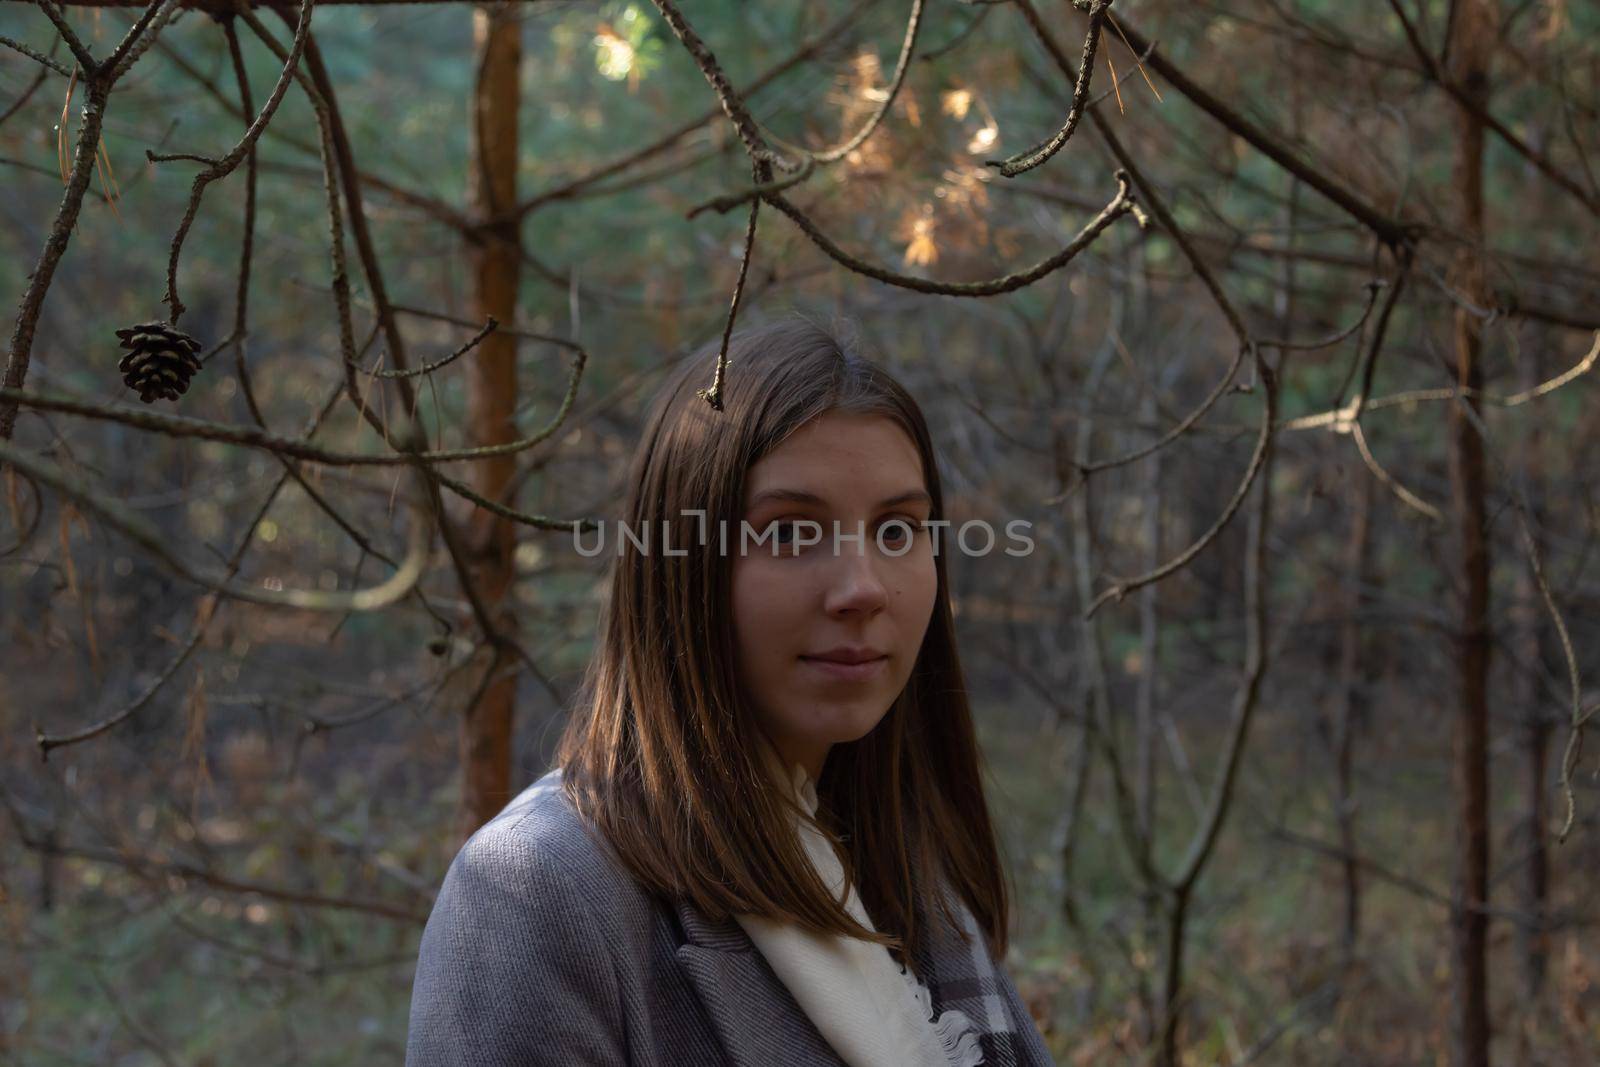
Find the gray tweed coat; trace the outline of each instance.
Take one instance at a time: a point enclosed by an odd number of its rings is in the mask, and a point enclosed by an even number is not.
[[[468,840],[451,865],[423,935],[412,996],[406,1067],[542,1067],[546,1065],[592,1065],[596,1067],[844,1067],[735,920],[712,922],[686,903],[672,904],[647,894],[591,836],[559,786],[559,769],[538,780]],[[1053,1063],[1011,980],[975,936],[970,946],[945,927],[914,963],[934,997],[936,1011],[958,1008],[980,1025],[986,1067],[1053,1067]]]

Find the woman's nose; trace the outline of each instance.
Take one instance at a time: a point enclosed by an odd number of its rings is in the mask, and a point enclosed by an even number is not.
[[[856,614],[871,615],[882,609],[887,603],[887,591],[876,571],[877,564],[872,553],[858,554],[847,544],[831,562],[830,574],[825,595],[825,608],[829,614]]]

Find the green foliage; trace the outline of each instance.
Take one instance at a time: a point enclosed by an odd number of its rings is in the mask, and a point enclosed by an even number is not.
[[[659,66],[665,52],[665,43],[656,25],[640,6],[632,2],[624,4],[614,4],[609,7],[609,16],[602,24],[594,39],[596,68],[603,77],[613,81],[628,80],[632,89]]]

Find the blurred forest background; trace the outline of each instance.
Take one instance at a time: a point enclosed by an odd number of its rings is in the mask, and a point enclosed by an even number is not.
[[[1572,1065],[1600,1063],[1600,762],[1573,739],[1597,705],[1600,358],[1600,8],[1567,0],[1079,0],[755,3],[288,4],[247,10],[219,0],[55,4],[0,2],[0,290],[15,298],[0,415],[0,1061],[32,1065],[399,1063],[420,923],[461,836],[543,771],[592,642],[606,563],[573,550],[574,522],[614,517],[645,401],[666,369],[722,335],[739,279],[744,326],[790,312],[846,317],[926,407],[942,454],[951,518],[1033,522],[1033,555],[952,556],[954,596],[1018,908],[1011,969],[1061,1064]],[[164,321],[199,344],[184,395],[141,405],[122,379],[118,330]],[[174,380],[188,377],[181,337],[157,328],[130,342]],[[173,242],[197,188],[204,193],[177,258]]]

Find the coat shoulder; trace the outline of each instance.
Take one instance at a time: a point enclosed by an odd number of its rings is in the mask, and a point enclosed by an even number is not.
[[[589,834],[562,786],[562,772],[558,767],[537,779],[506,804],[504,808],[469,837],[462,850],[518,844],[550,854],[568,852],[583,848]]]
[[[577,811],[562,785],[562,772],[558,767],[533,782],[465,842],[455,862],[466,867],[488,867],[506,874],[561,880],[564,889],[587,901],[598,919],[616,918],[618,910],[648,911],[651,901],[617,859],[596,828]],[[526,888],[545,889],[554,888],[542,885]]]
[[[627,1061],[627,1011],[623,1002],[633,956],[617,951],[630,931],[650,925],[650,903],[589,832],[561,789],[559,772],[537,780],[467,840],[450,864],[422,937],[414,982],[406,1061],[409,1067],[489,1067],[554,1063],[619,1064]]]

